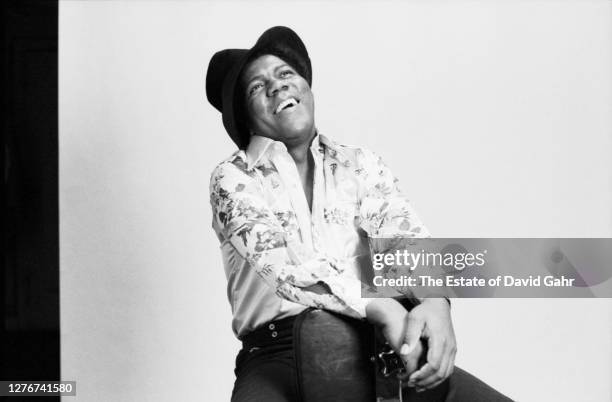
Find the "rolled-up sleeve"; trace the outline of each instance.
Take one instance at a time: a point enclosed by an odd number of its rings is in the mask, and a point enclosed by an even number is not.
[[[393,252],[394,243],[384,240],[394,238],[431,238],[430,233],[418,216],[408,199],[403,195],[398,186],[397,180],[379,156],[370,151],[361,149],[359,153],[363,180],[361,192],[359,214],[359,226],[369,235],[371,248],[376,252]],[[444,297],[450,304],[448,288],[443,287],[430,294],[427,288],[405,289],[401,292],[410,297],[417,297],[419,301],[431,297]],[[415,250],[421,249],[417,244]],[[418,291],[418,295],[413,294]]]

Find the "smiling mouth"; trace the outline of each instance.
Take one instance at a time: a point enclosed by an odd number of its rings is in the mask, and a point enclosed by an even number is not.
[[[291,108],[299,104],[298,100],[294,98],[288,98],[280,103],[277,107],[274,112],[274,114],[278,114],[284,110]]]

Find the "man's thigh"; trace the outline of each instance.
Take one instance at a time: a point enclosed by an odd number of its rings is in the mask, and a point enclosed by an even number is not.
[[[290,402],[298,400],[297,392],[296,373],[292,350],[269,354],[262,350],[238,358],[240,362],[232,396],[232,402]],[[409,402],[511,402],[511,400],[471,374],[456,366],[454,371],[450,378],[436,388],[419,393],[415,392],[413,388],[404,389],[404,401]]]
[[[295,368],[292,359],[288,356],[281,356],[269,357],[255,358],[250,360],[240,369],[235,382],[231,400],[233,402],[290,402],[298,400],[296,392]]]
[[[512,402],[512,400],[474,376],[458,367],[457,366],[448,381],[449,385],[449,390],[446,402]]]
[[[406,402],[511,402],[511,400],[476,377],[456,366],[453,374],[444,382],[434,389],[428,390],[418,393],[412,388],[405,389],[403,399]]]

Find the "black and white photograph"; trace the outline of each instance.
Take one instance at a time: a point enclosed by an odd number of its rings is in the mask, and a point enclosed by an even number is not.
[[[4,126],[4,333],[0,395],[8,401],[39,399],[63,401],[401,402],[612,401],[612,3],[608,0],[360,0],[178,0],[29,0],[4,3],[4,94],[7,116]]]

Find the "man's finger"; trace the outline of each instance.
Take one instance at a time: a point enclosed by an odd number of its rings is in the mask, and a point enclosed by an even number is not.
[[[448,365],[446,373],[445,372],[445,377],[448,378],[451,376],[454,371],[455,365],[454,365],[456,354],[456,347],[454,347],[451,354],[451,358]]]
[[[413,352],[407,355],[401,356],[404,360],[405,365],[406,369],[406,372],[404,376],[402,376],[402,379],[404,379],[409,376],[408,375],[413,373],[418,367],[418,362],[419,358],[418,354],[414,352],[413,348]]]
[[[404,356],[408,356],[417,346],[424,328],[424,321],[416,319],[410,316],[409,313],[408,318],[406,333],[404,339],[404,344],[400,350],[400,354],[405,361]]]
[[[428,375],[431,371],[432,369],[428,362],[424,365],[420,368],[420,369],[413,373],[412,374],[408,379],[408,386],[415,386],[416,382]]]
[[[451,376],[454,371],[454,359],[455,353],[453,352],[451,359],[450,359],[452,363],[449,364],[443,377],[438,381],[426,387],[427,389],[431,389],[435,388],[445,381]],[[419,387],[416,389],[422,390],[426,389],[424,388]]]
[[[415,386],[419,388],[430,389],[436,386],[446,378],[445,376],[448,369],[448,366],[451,359],[451,352],[450,348],[445,348],[444,352],[442,356],[442,360],[438,368],[439,369],[427,377],[423,378],[415,383]]]
[[[418,368],[418,363],[424,348],[423,345],[423,340],[420,340],[415,348],[413,348],[409,354],[402,357],[404,361],[406,369],[402,374],[398,375],[398,379],[405,380]]]
[[[433,337],[428,340],[429,348],[427,356],[427,363],[419,370],[411,375],[409,379],[409,383],[417,383],[437,372],[441,366],[444,349],[444,341],[436,337]]]

